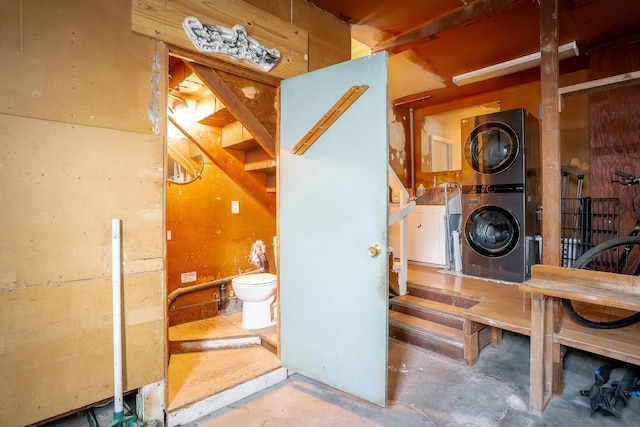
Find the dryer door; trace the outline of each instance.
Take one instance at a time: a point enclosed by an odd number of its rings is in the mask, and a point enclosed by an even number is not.
[[[499,257],[504,256],[512,252],[517,245],[520,237],[520,227],[516,218],[512,213],[500,207],[488,205],[479,207],[472,211],[468,217],[464,226],[464,233],[466,241],[473,250],[479,254],[486,257]]]
[[[517,135],[512,128],[503,123],[497,122],[489,122],[476,127],[467,137],[463,149],[465,160],[469,166],[479,173],[486,174],[495,174],[503,171],[510,167],[517,157],[519,148],[519,143]]]

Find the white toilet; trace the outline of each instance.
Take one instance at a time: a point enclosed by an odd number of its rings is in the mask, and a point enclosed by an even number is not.
[[[255,274],[247,274],[232,279],[232,284],[233,290],[239,299],[243,301],[242,318],[242,327],[245,329],[262,329],[274,325],[276,321],[274,300],[276,295],[277,277],[275,274],[267,273],[259,273]]]

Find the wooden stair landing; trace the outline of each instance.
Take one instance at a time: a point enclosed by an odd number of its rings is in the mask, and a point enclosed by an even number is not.
[[[219,350],[177,354],[171,355],[168,372],[169,384],[168,390],[169,394],[167,412],[170,413],[188,406],[206,397],[217,394],[281,367],[280,359],[272,353],[258,344],[247,347],[224,349]]]

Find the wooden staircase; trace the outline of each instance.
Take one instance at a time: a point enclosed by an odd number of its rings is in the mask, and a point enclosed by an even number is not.
[[[390,300],[389,329],[390,337],[402,341],[421,347],[457,360],[464,360],[471,365],[477,361],[479,351],[492,341],[491,328],[464,318],[463,312],[480,302],[471,297],[435,287],[407,281],[407,295],[394,297]]]
[[[275,144],[277,128],[277,94],[279,79],[257,74],[241,76],[194,63],[170,56],[170,97],[187,100],[189,104],[195,105],[197,122],[189,124],[178,123],[180,131],[189,139],[197,145],[201,152],[268,209],[275,213],[276,171],[276,159]],[[175,122],[177,118],[169,116],[171,121]]]

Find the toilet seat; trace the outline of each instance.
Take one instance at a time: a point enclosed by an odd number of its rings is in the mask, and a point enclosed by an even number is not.
[[[259,273],[255,274],[250,274],[244,275],[237,277],[232,280],[232,284],[252,286],[271,286],[276,282],[277,278],[276,274],[266,273]]]

